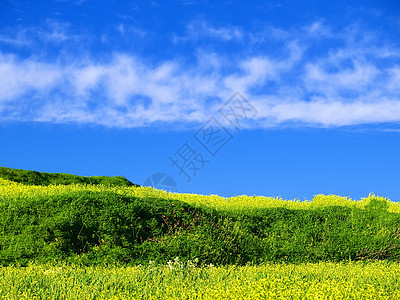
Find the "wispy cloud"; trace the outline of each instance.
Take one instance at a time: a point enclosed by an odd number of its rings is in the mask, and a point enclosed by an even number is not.
[[[305,26],[304,28],[307,34],[310,36],[321,38],[332,37],[331,29],[327,26],[325,25],[323,21],[317,21],[309,25]]]
[[[236,41],[241,40],[244,35],[242,29],[236,26],[227,26],[219,27],[213,26],[204,20],[198,20],[192,22],[188,24],[186,34],[182,36],[174,35],[172,39],[174,43],[192,41],[196,41],[204,39],[213,39],[221,41]]]
[[[131,25],[127,25],[122,23],[120,23],[116,28],[119,33],[124,36],[125,35],[130,35],[136,36],[142,38],[144,38],[146,34],[146,32],[136,27]]]
[[[69,23],[61,23],[56,21],[52,19],[47,19],[43,26],[39,26],[26,28],[22,27],[22,28],[13,29],[9,28],[0,33],[0,45],[3,44],[19,47],[32,47],[30,48],[41,46],[48,43],[56,44],[60,44],[68,41],[77,44],[82,40],[80,35],[70,33]]]
[[[4,102],[13,103],[17,102],[21,96],[31,93],[35,94],[39,92],[44,97],[53,88],[59,84],[62,77],[62,72],[58,66],[54,65],[30,60],[22,61],[11,55],[0,55],[0,101]]]
[[[320,20],[293,31],[269,27],[262,29],[259,34],[234,27],[214,27],[204,22],[189,24],[187,38],[201,40],[210,38],[225,41],[240,41],[244,44],[261,45],[259,51],[243,51],[233,55],[223,51],[203,49],[199,43],[194,61],[189,63],[178,56],[154,61],[132,52],[114,52],[100,59],[86,53],[83,59],[78,59],[80,53],[69,52],[66,59],[60,60],[39,55],[20,56],[17,51],[0,52],[0,120],[53,122],[60,123],[89,123],[123,128],[183,123],[188,125],[206,121],[235,91],[240,91],[258,110],[257,118],[247,124],[248,128],[277,126],[289,124],[312,126],[340,126],[375,123],[400,122],[400,53],[395,46],[381,42],[378,36],[364,30],[362,39],[357,26],[347,28],[346,34],[336,33]],[[37,31],[42,41],[70,43],[69,47],[79,43],[77,38],[68,32],[68,25],[54,24],[50,29]],[[21,29],[11,34],[0,35],[0,42],[15,47],[24,47],[33,40],[31,29]],[[274,33],[275,46],[280,48],[273,53],[264,50],[265,32]],[[333,46],[315,51],[313,47],[315,40],[335,40]],[[127,31],[122,24],[119,28],[121,34]]]

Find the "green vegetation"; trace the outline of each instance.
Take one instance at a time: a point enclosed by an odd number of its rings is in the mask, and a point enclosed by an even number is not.
[[[383,198],[370,196],[361,207],[346,200],[344,205],[328,205],[318,197],[320,206],[295,202],[287,206],[288,201],[265,198],[228,199],[193,195],[163,193],[149,188],[127,187],[124,182],[119,186],[102,185],[95,186],[75,184],[79,177],[59,175],[65,185],[31,186],[4,180],[0,182],[0,265],[20,264],[25,265],[32,261],[43,262],[54,262],[62,260],[87,265],[107,263],[146,264],[149,260],[164,263],[177,257],[186,260],[198,259],[204,264],[227,265],[231,264],[240,265],[273,262],[300,263],[326,261],[335,262],[362,259],[377,259],[396,260],[400,258],[400,247],[397,241],[400,236],[400,213],[389,211],[398,205]],[[12,178],[17,182],[26,177],[23,182],[30,184],[43,177],[41,184],[48,183],[47,174],[16,170],[11,170],[6,174],[15,174]],[[237,202],[243,199],[243,209],[238,209]],[[252,207],[250,201],[262,203]],[[31,173],[34,179],[28,179]],[[268,203],[275,203],[270,208]],[[280,208],[276,203],[282,203]]]
[[[28,185],[41,185],[46,186],[59,184],[59,185],[82,184],[86,184],[112,186],[135,186],[135,185],[122,176],[111,177],[103,176],[97,176],[89,177],[79,176],[61,173],[48,173],[15,169],[0,167],[0,178]]]
[[[24,268],[16,267],[8,267],[0,268],[0,299],[83,299],[203,299],[342,299],[400,299],[400,264],[392,262],[369,262],[298,264],[265,264],[257,266],[224,266],[218,267],[208,266],[198,267],[195,262],[182,262],[177,258],[165,265],[149,264],[145,266],[83,266],[60,264],[54,265],[32,264]]]
[[[134,185],[122,177],[82,177],[65,174],[55,174],[0,168],[0,299],[329,299],[400,299],[400,204],[372,194],[358,201],[333,195],[316,195],[312,201],[285,200],[277,198],[239,196],[227,198],[189,194],[176,194]]]

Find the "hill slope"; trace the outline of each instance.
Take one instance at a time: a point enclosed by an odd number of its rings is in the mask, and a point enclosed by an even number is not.
[[[43,185],[45,186],[53,184],[60,184],[64,185],[75,184],[100,184],[108,186],[134,186],[136,185],[121,176],[112,177],[100,176],[87,177],[68,174],[62,173],[48,173],[15,169],[8,168],[4,167],[0,167],[0,178],[25,184],[30,185]]]
[[[225,264],[239,264],[269,262],[297,262],[338,261],[370,258],[395,260],[400,258],[400,247],[397,242],[400,237],[400,213],[388,212],[388,207],[395,205],[382,198],[371,196],[364,202],[365,206],[326,204],[337,196],[326,196],[324,205],[302,204],[269,198],[239,197],[227,199],[210,196],[182,194],[168,194],[150,188],[131,186],[79,185],[74,184],[51,186],[40,186],[28,185],[0,179],[0,266],[16,263],[26,264],[30,261],[58,261],[62,260],[91,264],[120,262],[129,264],[146,263],[150,260],[164,262],[179,257],[183,259],[199,259],[202,263]],[[261,201],[262,206],[248,205],[244,200]],[[36,182],[27,178],[27,182]]]

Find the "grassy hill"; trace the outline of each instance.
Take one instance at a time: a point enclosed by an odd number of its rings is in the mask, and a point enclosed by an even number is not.
[[[111,177],[101,176],[85,177],[62,173],[48,173],[24,170],[15,169],[0,167],[0,178],[12,181],[29,185],[45,185],[43,186],[58,184],[64,185],[77,184],[100,184],[108,186],[135,186],[135,185],[122,176]]]
[[[31,261],[63,261],[87,264],[113,263],[136,264],[148,263],[150,259],[164,263],[177,257],[190,260],[199,259],[202,263],[223,264],[256,264],[264,262],[308,262],[371,259],[396,260],[400,258],[400,204],[372,195],[357,202],[344,197],[318,195],[310,202],[289,201],[274,198],[241,196],[228,198],[187,194],[175,194],[134,185],[121,177],[81,177],[65,174],[52,174],[0,168],[0,181],[0,266],[18,263],[24,265]]]

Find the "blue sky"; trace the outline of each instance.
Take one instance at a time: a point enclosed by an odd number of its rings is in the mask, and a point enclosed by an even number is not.
[[[165,1],[19,1],[5,0],[0,3],[0,137],[3,142],[0,151],[0,166],[51,172],[64,172],[82,175],[122,175],[140,185],[153,173],[167,173],[175,180],[178,192],[185,192],[231,196],[240,194],[278,196],[289,199],[310,199],[316,194],[336,194],[358,199],[372,193],[400,201],[400,4],[396,1],[205,1],[187,0]]]

